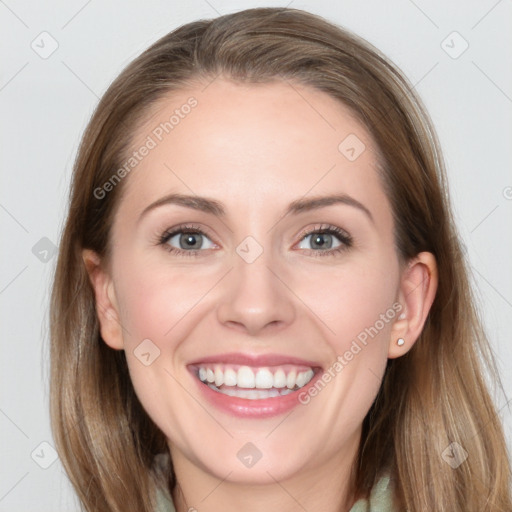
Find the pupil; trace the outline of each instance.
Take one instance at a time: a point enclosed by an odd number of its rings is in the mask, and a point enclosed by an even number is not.
[[[317,246],[321,248],[325,247],[330,248],[332,244],[332,238],[328,238],[326,243],[325,238],[326,237],[331,237],[331,235],[327,234],[317,234],[313,239],[313,246]]]
[[[187,249],[190,248],[196,248],[195,245],[201,246],[200,235],[196,234],[188,234],[181,238],[180,239],[180,244],[181,248]],[[183,237],[185,241],[183,243]]]

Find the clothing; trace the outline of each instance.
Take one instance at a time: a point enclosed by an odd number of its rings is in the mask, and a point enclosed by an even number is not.
[[[363,499],[359,499],[352,507],[349,512],[393,512],[393,495],[391,481],[389,475],[385,474],[376,482],[371,491],[369,500]],[[157,499],[158,505],[155,512],[176,512],[171,499],[160,490],[157,490]]]
[[[389,474],[384,474],[374,485],[370,494],[369,500],[363,499],[358,500],[351,508],[349,512],[392,512],[396,510],[393,504],[393,487]]]

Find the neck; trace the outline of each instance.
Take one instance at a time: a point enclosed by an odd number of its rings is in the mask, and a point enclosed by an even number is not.
[[[244,482],[234,482],[229,480],[229,470],[220,478],[194,465],[177,450],[172,450],[173,465],[178,484],[172,492],[174,504],[177,512],[190,512],[195,510],[203,512],[232,512],[242,510],[246,512],[254,512],[264,510],[268,512],[295,512],[299,510],[321,510],[325,512],[346,512],[350,510],[357,498],[354,487],[354,477],[352,469],[357,453],[358,443],[351,443],[350,449],[344,450],[315,467],[305,468],[286,478],[280,479],[272,477],[272,470],[267,471],[269,482],[255,484]]]

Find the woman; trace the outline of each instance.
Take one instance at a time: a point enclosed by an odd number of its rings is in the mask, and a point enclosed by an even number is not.
[[[364,41],[318,17],[298,10],[265,8],[249,10],[183,26],[159,40],[125,69],[104,95],[84,135],[74,170],[69,212],[61,242],[52,298],[52,422],[59,454],[82,503],[88,511],[221,510],[392,510],[511,511],[510,470],[502,428],[485,384],[481,363],[494,372],[492,357],[468,285],[467,272],[450,209],[441,155],[432,125],[407,80],[377,50]]]

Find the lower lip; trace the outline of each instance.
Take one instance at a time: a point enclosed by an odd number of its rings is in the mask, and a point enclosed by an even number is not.
[[[263,399],[253,400],[231,396],[215,391],[199,380],[193,370],[190,370],[193,378],[206,399],[216,407],[232,415],[243,418],[257,418],[261,419],[275,416],[286,413],[301,403],[298,398],[308,392],[308,389],[313,386],[317,379],[321,377],[321,371],[316,368],[314,377],[304,386],[295,392],[285,395]]]

